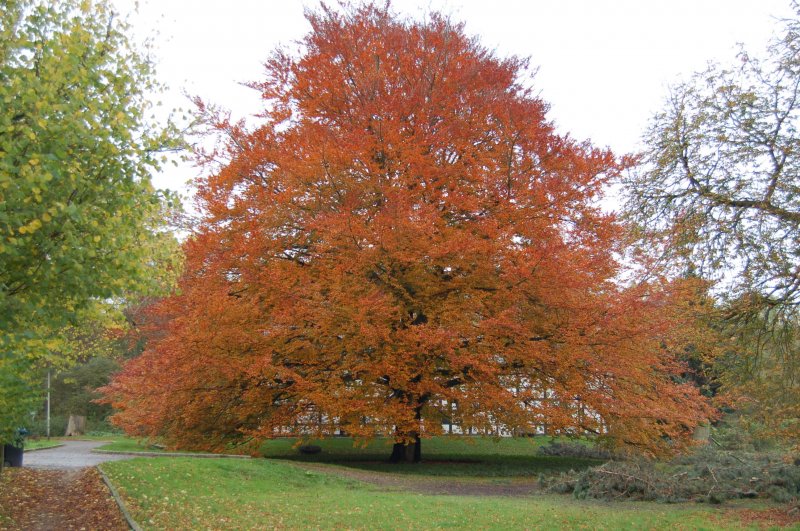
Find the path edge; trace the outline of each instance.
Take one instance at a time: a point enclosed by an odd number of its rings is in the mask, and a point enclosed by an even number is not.
[[[218,459],[224,458],[241,459],[251,459],[250,455],[228,454],[207,454],[180,452],[158,452],[136,451],[126,451],[104,450],[100,448],[93,448],[90,453],[102,454],[135,456],[144,457],[188,457],[195,458]]]
[[[23,447],[24,453],[26,453],[37,452],[47,450],[51,450],[57,448],[62,447],[66,444],[62,443],[61,443],[53,446],[44,447],[40,448],[24,449]]]
[[[142,531],[142,529],[137,522],[133,519],[124,502],[106,474],[99,466],[95,466],[109,490],[119,509],[132,531]]]

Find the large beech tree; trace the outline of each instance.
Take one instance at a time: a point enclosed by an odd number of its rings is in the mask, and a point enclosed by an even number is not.
[[[681,367],[674,358],[683,311],[681,291],[642,283],[625,290],[617,283],[621,227],[596,205],[602,188],[624,165],[610,153],[556,134],[545,116],[547,106],[529,89],[525,60],[497,57],[445,17],[433,15],[424,21],[402,20],[383,7],[366,6],[308,13],[312,29],[297,56],[279,50],[267,61],[265,80],[252,86],[264,95],[261,125],[251,130],[220,118],[214,124],[227,140],[211,157],[225,162],[200,183],[198,197],[205,217],[186,246],[187,266],[180,293],[150,308],[154,326],[146,351],[127,366],[105,393],[119,410],[115,421],[128,430],[161,435],[187,447],[220,448],[234,441],[301,433],[325,436],[339,428],[356,437],[387,435],[395,439],[394,460],[420,460],[420,437],[440,433],[443,419],[483,431],[547,428],[554,433],[594,433],[651,450],[677,446],[707,411],[695,388],[675,382]]]

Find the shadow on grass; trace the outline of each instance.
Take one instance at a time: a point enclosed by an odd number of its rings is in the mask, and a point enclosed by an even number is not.
[[[261,450],[264,457],[292,461],[332,464],[356,469],[388,473],[414,475],[476,477],[535,477],[541,474],[549,474],[583,469],[600,464],[604,461],[593,459],[536,455],[539,447],[551,441],[550,437],[542,437],[537,440],[519,438],[497,439],[485,437],[457,438],[435,437],[423,441],[423,459],[420,464],[388,463],[391,447],[391,440],[377,439],[358,446],[351,438],[335,438],[306,442],[319,446],[322,451],[311,455],[300,453],[297,447],[299,439],[278,439],[266,442]]]
[[[353,460],[338,461],[333,459],[323,462],[365,470],[388,473],[416,475],[489,477],[534,477],[539,475],[578,470],[601,464],[602,461],[561,457],[500,457],[487,455],[470,462],[460,459],[447,460],[445,457],[427,460],[414,464],[402,464],[389,463],[386,459],[369,461]]]

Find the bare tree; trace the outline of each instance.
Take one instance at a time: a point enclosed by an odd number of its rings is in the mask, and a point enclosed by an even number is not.
[[[663,111],[655,116],[645,138],[647,146],[640,169],[626,178],[627,212],[641,226],[652,243],[657,236],[663,237],[665,256],[701,275],[722,280],[723,291],[731,300],[754,294],[763,305],[793,312],[800,303],[800,139],[797,132],[800,115],[800,21],[789,20],[785,22],[785,34],[772,42],[764,59],[758,59],[740,50],[738,64],[728,68],[715,65],[672,88]]]

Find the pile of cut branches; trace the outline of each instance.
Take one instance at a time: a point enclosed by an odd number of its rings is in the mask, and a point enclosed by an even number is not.
[[[547,444],[538,448],[537,453],[543,456],[553,456],[603,460],[620,459],[621,457],[607,449],[600,446],[589,444],[584,444],[577,442],[566,442],[552,441]]]
[[[565,473],[550,480],[548,486],[552,492],[571,493],[578,498],[592,498],[608,500],[642,500],[668,502],[694,501],[716,503],[735,498],[767,498],[781,503],[796,500],[800,494],[800,465],[784,460],[779,454],[728,452],[711,449],[704,449],[690,455],[678,458],[666,463],[641,460],[613,461],[578,472]]]

